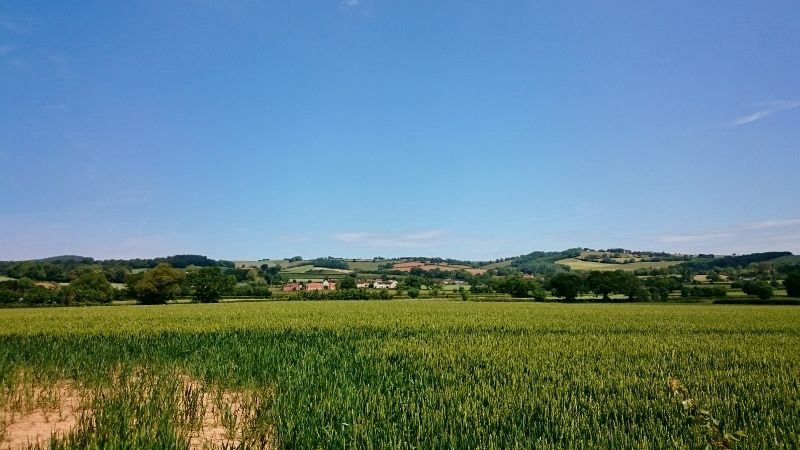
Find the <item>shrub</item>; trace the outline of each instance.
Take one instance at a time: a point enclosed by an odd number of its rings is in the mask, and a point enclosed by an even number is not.
[[[681,290],[681,297],[698,297],[702,298],[719,297],[723,297],[727,295],[727,288],[724,286],[684,286]]]

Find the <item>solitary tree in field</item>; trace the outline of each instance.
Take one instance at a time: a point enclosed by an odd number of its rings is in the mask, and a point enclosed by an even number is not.
[[[145,304],[163,304],[177,296],[181,291],[181,283],[185,277],[185,272],[174,269],[167,263],[160,263],[154,268],[146,272],[130,276],[126,283],[129,291],[136,299],[138,303]]]
[[[204,303],[214,303],[219,302],[223,294],[231,292],[234,288],[236,284],[235,277],[226,274],[218,267],[203,268],[189,273],[188,280],[194,289],[192,297],[194,301]]]

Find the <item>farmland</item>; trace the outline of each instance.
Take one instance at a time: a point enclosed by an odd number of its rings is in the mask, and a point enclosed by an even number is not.
[[[655,262],[645,261],[641,261],[626,263],[606,263],[590,261],[585,261],[581,259],[573,258],[568,258],[556,261],[556,263],[568,266],[574,270],[593,270],[604,271],[625,270],[632,271],[638,269],[665,268],[680,264],[674,261],[661,261]]]
[[[800,309],[787,307],[644,304],[598,304],[488,303],[430,301],[342,302],[283,302],[27,309],[4,310],[0,316],[0,410],[19,412],[36,408],[37,403],[58,404],[58,395],[80,399],[83,411],[71,431],[65,431],[52,448],[121,447],[198,448],[201,441],[209,445],[284,448],[696,448],[710,442],[666,386],[668,377],[677,377],[695,402],[723,423],[725,431],[743,430],[749,436],[735,448],[797,448],[800,431]],[[212,439],[201,432],[211,426],[227,437]],[[0,435],[6,440],[14,426],[6,417]]]
[[[446,271],[457,271],[462,270],[474,275],[484,273],[486,269],[479,269],[464,265],[441,263],[428,263],[420,261],[409,261],[407,262],[394,263],[393,267],[394,269],[402,272],[409,272],[414,268],[418,268],[427,271],[437,270]]]

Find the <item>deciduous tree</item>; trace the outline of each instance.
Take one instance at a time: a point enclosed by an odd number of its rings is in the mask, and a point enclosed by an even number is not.
[[[219,267],[209,267],[190,272],[188,276],[188,280],[193,289],[192,297],[194,301],[204,303],[214,303],[219,302],[223,295],[232,291],[236,284],[236,278],[230,275],[226,275]]]
[[[181,290],[180,286],[185,277],[185,273],[179,270],[173,269],[168,263],[159,263],[156,267],[146,272],[130,276],[126,283],[130,293],[140,304],[163,304],[177,296]]]
[[[547,287],[552,291],[555,296],[564,298],[567,300],[575,300],[580,292],[583,290],[583,281],[580,276],[572,273],[558,273],[551,276],[547,281]]]

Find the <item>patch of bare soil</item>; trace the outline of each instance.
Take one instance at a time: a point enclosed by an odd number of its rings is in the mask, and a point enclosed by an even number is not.
[[[247,391],[224,390],[214,386],[204,386],[200,381],[187,375],[178,375],[178,390],[175,406],[174,423],[192,450],[234,448],[273,449],[272,433],[255,430],[256,413],[263,400],[259,393]],[[0,450],[17,450],[26,449],[35,444],[46,447],[51,438],[61,438],[92,417],[93,411],[87,407],[100,391],[92,390],[79,390],[73,382],[65,381],[43,385],[32,380],[30,374],[23,373],[20,377],[21,381],[0,391]],[[113,391],[123,385],[140,387],[141,401],[146,401],[153,393],[146,387],[151,381],[144,370],[138,370],[124,377],[117,373],[112,375],[113,384],[99,389],[113,395]]]
[[[20,386],[12,390],[5,392],[7,400],[2,408],[2,417],[0,421],[0,450],[11,450],[24,449],[35,443],[46,444],[53,436],[60,437],[66,434],[77,426],[82,415],[92,413],[84,407],[84,396],[71,383],[62,382],[46,388],[41,386]]]
[[[253,422],[254,416],[252,401],[253,397],[242,391],[221,390],[216,388],[203,386],[198,380],[186,375],[180,375],[179,379],[183,393],[180,401],[179,410],[185,411],[191,416],[200,417],[200,420],[187,426],[190,449],[195,450],[214,448],[236,448],[244,442],[247,448],[255,448],[270,449],[274,447],[269,439],[256,441],[246,434],[246,427]]]

